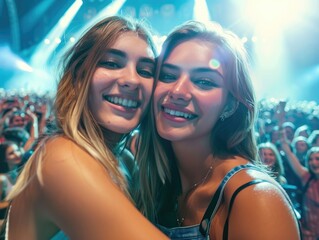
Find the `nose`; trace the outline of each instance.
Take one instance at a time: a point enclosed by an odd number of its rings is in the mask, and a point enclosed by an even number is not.
[[[188,75],[186,74],[182,74],[177,81],[174,82],[169,92],[169,94],[170,98],[176,101],[188,101],[190,100],[192,96],[189,88],[189,84],[190,84]]]
[[[140,85],[141,84],[140,80],[141,80],[139,75],[137,72],[136,67],[134,63],[128,63],[124,69],[123,70],[123,75],[119,80],[118,82],[121,88],[128,90],[132,90],[130,91],[137,89]]]

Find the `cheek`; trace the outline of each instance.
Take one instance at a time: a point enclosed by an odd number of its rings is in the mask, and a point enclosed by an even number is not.
[[[224,104],[220,102],[212,104],[214,102],[212,101],[210,102],[198,103],[198,107],[199,107],[201,112],[204,114],[206,114],[210,118],[212,122],[218,119],[222,113],[224,105]]]
[[[97,98],[98,95],[92,91],[92,93],[90,90],[88,98],[88,108],[91,113],[93,117],[93,118],[97,119],[98,111],[100,107],[100,104]]]
[[[164,92],[166,92],[165,88],[160,86],[162,85],[158,83],[155,89],[154,93],[153,102],[155,111],[157,108],[157,106],[160,101],[160,99],[164,97],[165,96]]]
[[[210,114],[219,116],[222,112],[226,104],[227,96],[228,92],[226,90],[222,89],[215,89],[215,90],[209,93],[203,92],[201,92],[197,94],[197,101],[199,106],[201,106],[203,112],[209,112]]]
[[[102,90],[105,90],[106,88],[110,88],[119,76],[120,72],[118,71],[110,70],[103,68],[97,68],[90,83],[90,91],[97,93]]]
[[[93,111],[94,108],[95,110],[96,103],[95,105],[96,100],[96,96],[94,92],[90,89],[88,99],[88,106],[91,111]]]

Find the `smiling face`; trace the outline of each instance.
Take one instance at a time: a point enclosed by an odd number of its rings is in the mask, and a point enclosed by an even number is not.
[[[262,162],[266,165],[270,167],[274,166],[276,162],[276,156],[272,149],[268,148],[261,148],[259,151],[260,157]]]
[[[11,118],[10,120],[9,127],[23,127],[21,128],[25,127],[26,121],[25,122],[25,117],[26,117],[24,113],[16,112]]]
[[[295,143],[296,152],[299,153],[306,153],[308,149],[308,144],[304,141],[300,141],[302,140],[298,141]]]
[[[318,151],[316,152],[312,152],[314,153],[310,154],[308,163],[309,169],[309,170],[317,176],[318,179],[319,177],[319,153]]]
[[[212,129],[219,118],[225,106],[228,93],[224,84],[224,74],[217,48],[215,44],[197,39],[193,39],[182,43],[173,49],[171,53],[161,66],[159,80],[156,87],[154,95],[154,111],[157,130],[160,136],[171,141],[179,141],[201,139],[209,141]]]
[[[107,50],[98,65],[90,85],[89,96],[89,107],[93,116],[100,125],[116,133],[127,133],[137,126],[143,113],[147,106],[151,97],[154,80],[153,76],[154,68],[154,55],[148,44],[135,33],[131,32],[127,32],[122,34],[111,48]]]
[[[21,156],[22,154],[19,148],[16,144],[9,145],[6,151],[6,160],[9,166],[15,166],[21,163]]]

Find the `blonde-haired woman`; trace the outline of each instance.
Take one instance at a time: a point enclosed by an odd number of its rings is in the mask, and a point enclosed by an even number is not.
[[[94,239],[165,239],[165,237],[136,210],[130,199],[125,178],[120,170],[116,158],[120,151],[122,141],[139,123],[148,107],[154,83],[153,77],[155,50],[149,34],[140,24],[115,16],[106,18],[93,26],[85,33],[66,55],[63,72],[58,88],[55,104],[57,132],[41,141],[25,167],[9,197],[11,203],[6,226],[6,237],[11,240],[20,239]]]
[[[287,181],[284,175],[284,169],[282,159],[280,154],[277,148],[273,143],[269,142],[265,142],[258,145],[258,150],[261,161],[266,165],[274,176],[277,182],[278,182],[282,185],[287,183]]]

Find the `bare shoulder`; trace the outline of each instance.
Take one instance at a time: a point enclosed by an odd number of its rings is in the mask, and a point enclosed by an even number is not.
[[[79,147],[76,143],[65,137],[59,136],[51,139],[46,142],[45,147],[46,158],[54,160],[56,159],[58,160],[62,158],[62,159],[67,157],[68,158],[73,157],[80,153],[83,154],[85,151]]]
[[[95,159],[86,151],[73,141],[65,137],[56,137],[49,140],[45,145],[45,151],[43,155],[43,175],[47,176],[47,180],[53,173],[57,178],[60,174],[62,178],[67,176],[71,177],[75,174],[80,174],[84,177],[86,173],[93,171],[96,173],[100,172],[107,176],[105,169],[99,161]]]
[[[228,211],[230,211],[231,200],[237,190],[238,194],[233,202],[231,211],[229,217],[229,235],[231,240],[233,235],[241,239],[299,239],[298,226],[293,209],[282,188],[266,173],[252,169],[248,169],[240,172],[233,176],[227,185],[225,191],[225,201]],[[256,184],[247,185],[247,187],[243,187],[245,184],[254,180],[258,180]]]
[[[136,235],[133,239],[147,239],[148,236],[152,236],[151,239],[162,239],[162,234],[158,231],[140,215],[134,206],[120,189],[114,182],[108,170],[97,160],[75,143],[65,138],[58,137],[47,142],[44,156],[43,171],[43,180],[40,184],[40,189],[41,195],[40,202],[42,209],[42,213],[58,226],[72,239],[91,239],[93,235],[97,239],[129,239],[132,234]],[[139,233],[136,232],[136,226],[131,223],[136,221],[139,229],[145,229],[149,234]],[[121,225],[127,231],[122,231],[117,227]],[[113,159],[106,159],[106,161],[113,161]]]
[[[44,190],[53,191],[55,186],[62,191],[65,189],[71,190],[67,188],[69,183],[78,185],[92,183],[92,181],[102,182],[103,183],[112,181],[105,167],[96,159],[74,142],[71,140],[64,137],[57,137],[48,141],[45,146],[45,152],[43,156],[43,168],[42,166],[43,184]],[[63,188],[59,187],[63,185]]]

